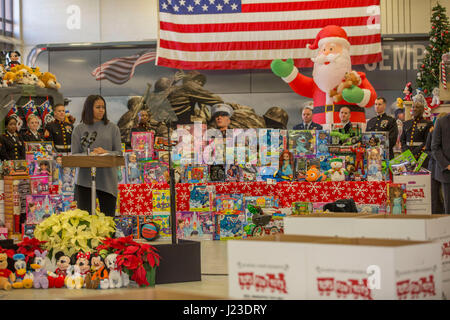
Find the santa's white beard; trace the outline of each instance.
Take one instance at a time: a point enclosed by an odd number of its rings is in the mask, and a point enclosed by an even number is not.
[[[327,56],[321,54],[315,58],[310,59],[314,62],[313,73],[313,78],[317,86],[329,96],[329,91],[337,87],[344,78],[345,73],[351,71],[351,60],[350,55],[348,51],[344,49],[340,54],[330,54]],[[323,64],[328,61],[330,64]]]

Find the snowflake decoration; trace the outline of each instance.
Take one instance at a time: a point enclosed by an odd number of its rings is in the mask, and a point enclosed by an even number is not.
[[[372,193],[370,193],[367,198],[368,202],[371,203],[375,203],[376,201],[376,195],[375,195]]]
[[[182,192],[184,193],[181,193],[177,196],[179,197],[181,201],[185,201],[189,199],[190,199],[190,194],[186,192],[187,193]]]
[[[250,191],[252,189],[253,185],[253,183],[251,182],[245,181],[247,182],[243,182],[241,185],[242,191],[246,191],[246,190]]]
[[[297,185],[298,184],[294,182],[291,182],[287,183],[285,191],[288,192],[293,191],[291,192],[295,192]]]
[[[321,199],[327,200],[329,197],[329,193],[326,191],[322,191],[321,197],[323,198]]]
[[[290,193],[289,198],[292,202],[294,199],[295,201],[296,197],[295,193]]]
[[[133,195],[135,191],[135,189],[134,185],[125,185],[125,188],[123,188],[121,193],[123,193],[125,197],[129,197]]]
[[[300,200],[304,200],[302,199],[306,198],[307,194],[305,190],[304,189],[300,189],[299,191],[298,189],[297,196]]]
[[[365,189],[363,185],[356,184],[355,188],[353,190],[355,194],[355,196],[364,196],[364,195],[368,190],[369,189]]]
[[[309,183],[307,186],[309,189],[310,194],[314,189],[314,193],[318,193],[320,185],[319,187],[319,184],[312,182],[313,183]]]
[[[141,194],[137,194],[136,197],[136,201],[139,202],[144,202],[144,196],[140,193]]]
[[[256,187],[253,191],[254,194],[257,195],[262,195],[262,189],[260,187]]]
[[[154,187],[153,184],[145,184],[143,190],[143,192],[145,192],[149,194],[151,194],[153,190]]]
[[[343,191],[344,193],[345,188],[346,187],[342,186],[338,183],[333,183],[330,188],[331,191],[332,189],[332,193],[333,195],[337,193],[339,196]],[[350,191],[349,189],[348,191]]]
[[[318,201],[318,197],[315,195],[311,197],[311,201],[313,202],[317,202]]]

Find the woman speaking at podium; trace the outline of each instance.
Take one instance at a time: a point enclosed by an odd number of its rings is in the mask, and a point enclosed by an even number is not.
[[[82,153],[86,153],[88,147],[90,151],[89,155],[122,155],[121,142],[121,137],[119,128],[108,120],[105,101],[103,97],[99,95],[90,95],[85,99],[81,117],[81,123],[73,130],[71,147],[72,154]],[[108,216],[115,216],[116,202],[118,190],[118,176],[116,167],[109,167],[107,168],[96,168],[96,179],[95,177],[97,198],[99,199],[100,211]],[[74,195],[78,208],[82,210],[91,211],[91,168],[78,168],[78,175]]]

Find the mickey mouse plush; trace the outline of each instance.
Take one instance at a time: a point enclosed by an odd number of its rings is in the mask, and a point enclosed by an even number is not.
[[[53,274],[49,275],[48,280],[49,278],[49,288],[62,288],[64,285],[64,281],[67,274],[67,269],[69,268],[71,260],[69,256],[65,255],[64,253],[60,251],[55,254],[56,262],[57,267]]]

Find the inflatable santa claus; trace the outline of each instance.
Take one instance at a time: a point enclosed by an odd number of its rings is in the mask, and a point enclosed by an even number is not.
[[[340,123],[339,114],[340,108],[347,105],[351,111],[350,121],[353,123],[366,123],[365,113],[365,109],[372,106],[376,98],[376,92],[363,72],[354,72],[358,78],[356,84],[342,90],[342,100],[334,102],[329,92],[338,87],[347,72],[352,72],[351,67],[350,44],[344,29],[335,25],[330,25],[323,28],[317,35],[314,44],[306,46],[312,50],[319,49],[316,57],[310,59],[314,62],[313,73],[313,78],[307,77],[299,73],[297,68],[295,67],[292,58],[285,61],[279,59],[273,60],[271,64],[272,71],[290,85],[293,90],[300,95],[305,97],[312,98],[314,102],[313,117],[313,121],[320,124]]]

